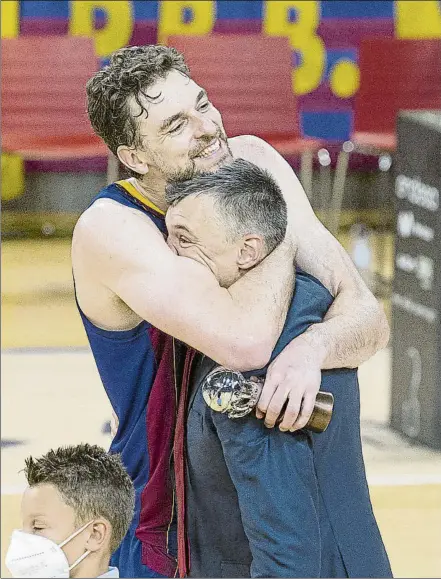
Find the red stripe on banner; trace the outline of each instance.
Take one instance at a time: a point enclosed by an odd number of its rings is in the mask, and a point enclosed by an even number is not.
[[[228,20],[218,19],[215,23],[213,28],[213,32],[216,33],[231,34],[235,33],[242,34],[260,34],[262,31],[262,19],[234,19]]]
[[[157,40],[157,30],[158,28],[156,20],[143,20],[141,21],[135,21],[133,29],[132,36],[129,42],[130,46],[138,46],[152,44],[156,44]]]
[[[24,18],[20,20],[20,35],[32,36],[45,35],[67,35],[69,30],[69,22],[67,19],[45,18]]]
[[[316,90],[308,94],[298,96],[298,106],[300,111],[315,112],[352,112],[354,105],[354,97],[343,99],[336,96],[332,93],[329,83],[330,82],[324,81]]]
[[[393,19],[377,19],[373,20],[363,19],[327,19],[320,22],[318,29],[318,33],[322,38],[327,49],[358,48],[363,37],[370,36],[377,36],[394,37],[394,23]]]
[[[45,160],[39,160],[25,161],[25,173],[36,173],[40,172],[49,173],[105,173],[107,169],[108,157],[103,157],[101,158],[79,159],[70,159],[53,161]]]

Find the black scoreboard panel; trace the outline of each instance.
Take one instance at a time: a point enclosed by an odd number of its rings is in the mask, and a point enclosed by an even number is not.
[[[441,111],[401,112],[398,119],[398,147],[395,166],[396,232],[395,257],[395,268],[392,299],[392,381],[391,426],[416,441],[441,449],[441,213],[440,203],[441,189]]]

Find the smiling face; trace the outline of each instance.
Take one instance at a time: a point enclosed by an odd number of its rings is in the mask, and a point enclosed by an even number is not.
[[[215,205],[215,198],[210,195],[190,195],[169,209],[166,215],[166,223],[169,236],[167,243],[178,255],[190,258],[203,264],[211,270],[222,287],[229,287],[240,278],[243,273],[258,263],[265,255],[265,247],[262,237],[253,233],[242,235],[229,235],[228,227]]]
[[[159,79],[145,91],[149,98],[141,96],[140,100],[147,113],[140,111],[140,107],[134,98],[128,101],[133,118],[138,116],[138,128],[143,147],[135,148],[119,147],[119,155],[125,164],[132,164],[131,168],[142,174],[149,172],[157,173],[166,181],[177,181],[191,178],[197,174],[214,171],[232,157],[227,141],[220,114],[210,102],[205,91],[187,76],[174,69],[163,78]]]

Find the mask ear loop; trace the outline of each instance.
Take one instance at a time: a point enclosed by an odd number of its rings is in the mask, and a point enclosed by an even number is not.
[[[91,552],[92,551],[86,550],[85,553],[78,558],[68,569],[70,571],[83,561]]]
[[[93,521],[93,519],[91,520],[76,531],[63,541],[57,545],[61,548],[78,535],[85,529],[86,529],[88,525],[90,525]]]
[[[61,548],[78,535],[88,527],[93,521],[93,519],[91,520],[76,531],[66,539],[59,544],[57,546]],[[86,558],[89,555],[91,551],[87,550],[72,564],[72,565],[68,567],[69,572],[70,571]]]

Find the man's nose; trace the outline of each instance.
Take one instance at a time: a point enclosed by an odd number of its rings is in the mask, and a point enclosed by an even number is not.
[[[216,135],[217,131],[217,127],[215,123],[206,116],[201,116],[198,117],[196,124],[196,127],[194,135],[195,138],[200,138],[206,136],[212,137]]]

